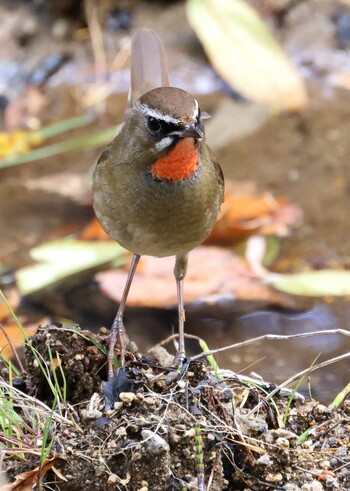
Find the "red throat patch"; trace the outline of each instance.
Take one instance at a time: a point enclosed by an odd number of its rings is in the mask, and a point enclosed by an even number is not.
[[[161,180],[165,179],[170,180],[181,180],[189,178],[195,171],[199,162],[199,155],[193,138],[186,138],[179,141],[173,149],[166,155],[155,162],[151,167],[151,172],[154,177]]]

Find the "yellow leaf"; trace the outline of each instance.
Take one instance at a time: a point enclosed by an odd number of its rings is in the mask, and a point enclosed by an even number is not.
[[[211,62],[221,77],[245,97],[278,109],[299,110],[305,106],[307,99],[304,83],[294,67],[256,11],[243,0],[187,0],[187,14],[190,23],[203,45],[206,52]]]

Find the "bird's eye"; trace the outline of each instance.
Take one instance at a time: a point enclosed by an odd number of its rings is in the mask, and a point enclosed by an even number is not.
[[[148,117],[147,124],[148,127],[150,131],[155,132],[159,132],[161,129],[161,124],[156,118],[152,117]]]

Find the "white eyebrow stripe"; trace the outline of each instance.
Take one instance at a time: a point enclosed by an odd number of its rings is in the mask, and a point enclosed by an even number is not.
[[[198,101],[195,99],[194,98],[195,103],[195,107],[193,115],[193,119],[197,120],[199,113],[199,108]]]
[[[144,114],[150,117],[155,117],[153,118],[159,119],[167,123],[179,124],[180,122],[179,120],[168,115],[165,115],[158,111],[144,104],[140,104],[138,101],[134,106],[139,105],[138,106],[143,113]]]

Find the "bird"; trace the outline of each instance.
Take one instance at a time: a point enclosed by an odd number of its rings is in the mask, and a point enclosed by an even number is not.
[[[222,171],[212,152],[206,143],[203,121],[208,115],[200,110],[197,100],[188,91],[170,85],[165,49],[159,36],[155,31],[139,27],[133,36],[131,48],[131,85],[128,102],[120,132],[102,153],[94,169],[92,189],[94,211],[102,227],[110,237],[133,254],[131,264],[117,314],[111,328],[108,357],[108,376],[112,379],[114,354],[118,341],[121,367],[125,365],[125,332],[123,319],[128,295],[140,257],[146,255],[157,257],[175,256],[174,274],[176,282],[178,306],[178,345],[172,366],[179,369],[186,357],[184,327],[185,318],[184,299],[184,284],[190,251],[205,240],[215,225],[224,197],[224,179]]]

